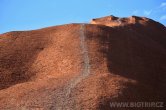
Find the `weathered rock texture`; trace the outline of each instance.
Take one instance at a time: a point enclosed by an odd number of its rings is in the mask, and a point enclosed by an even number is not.
[[[113,110],[117,108],[110,108],[110,102],[139,101],[166,101],[166,30],[165,26],[150,19],[134,16],[127,18],[120,18],[112,16],[94,19],[93,19],[90,24],[72,24],[50,27],[37,30],[29,31],[8,32],[0,35],[0,110],[108,110]],[[118,108],[118,110],[128,110],[128,108]],[[141,108],[136,109],[141,110]],[[144,110],[147,108],[142,108]]]

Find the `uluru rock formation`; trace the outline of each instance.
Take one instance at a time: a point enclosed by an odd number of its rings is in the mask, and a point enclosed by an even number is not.
[[[71,24],[56,26],[30,31],[22,31],[8,32],[0,35],[0,110],[111,110],[128,110],[129,108],[110,108],[110,102],[165,102],[166,100],[166,27],[157,22],[147,18],[134,16],[127,18],[121,18],[110,16],[101,18],[94,19],[88,24]],[[139,110],[147,110],[147,108],[135,108]],[[156,108],[149,108],[152,109],[156,110]]]

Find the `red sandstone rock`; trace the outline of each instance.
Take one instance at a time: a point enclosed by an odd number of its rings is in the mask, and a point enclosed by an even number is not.
[[[161,24],[147,18],[133,16],[128,18],[120,18],[112,16],[104,17],[103,18],[93,19],[90,24],[71,24],[51,27],[30,31],[21,31],[4,33],[0,35],[0,110],[75,110],[89,110],[113,110],[116,108],[110,108],[110,102],[139,101],[165,101],[166,99],[166,27]],[[128,110],[128,108],[118,108],[118,110]],[[136,108],[139,110],[142,108]]]

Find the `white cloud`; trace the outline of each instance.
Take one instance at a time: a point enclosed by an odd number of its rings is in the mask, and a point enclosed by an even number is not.
[[[149,16],[152,12],[152,10],[147,11],[146,9],[144,12],[145,17],[146,16]]]
[[[166,7],[166,2],[162,2],[164,3],[161,3],[160,7]]]
[[[166,2],[165,2],[161,3],[161,4],[159,8],[165,10],[166,10]]]
[[[164,15],[160,17],[160,20],[166,20],[166,15]]]

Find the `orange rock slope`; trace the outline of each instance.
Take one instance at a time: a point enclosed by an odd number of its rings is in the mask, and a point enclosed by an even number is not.
[[[31,31],[18,31],[5,33],[0,35],[0,110],[108,110],[112,110],[117,109],[109,107],[111,102],[138,102],[142,101],[156,102],[158,101],[165,102],[166,98],[166,29],[164,25],[147,18],[134,16],[127,18],[120,18],[111,16],[101,18],[93,19],[90,24],[70,24],[45,28]],[[128,108],[117,108],[119,110],[128,110]],[[141,107],[136,109],[141,110]]]

